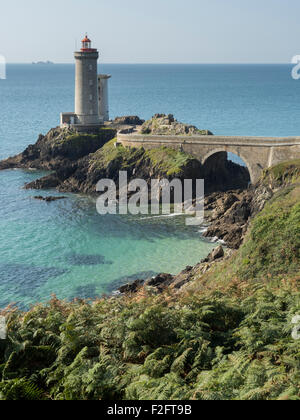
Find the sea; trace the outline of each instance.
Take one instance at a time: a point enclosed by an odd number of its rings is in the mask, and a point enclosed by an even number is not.
[[[24,184],[43,176],[47,172],[18,170],[0,171],[0,309],[13,302],[22,309],[38,302],[46,302],[54,295],[61,299],[71,300],[75,298],[89,299],[114,293],[119,286],[139,278],[147,278],[162,272],[177,274],[187,266],[196,264],[210,252],[216,244],[202,237],[203,227],[186,227],[185,216],[169,217],[150,217],[115,215],[100,216],[97,212],[95,199],[81,194],[64,194],[65,199],[50,203],[34,200],[35,195],[63,195],[53,190],[37,192],[23,189]],[[111,118],[124,115],[136,115],[146,120],[156,113],[172,114],[180,121],[192,124],[220,135],[291,136],[300,135],[300,82],[291,78],[291,65],[149,65],[101,64],[98,72],[111,74],[109,90],[110,112]],[[7,80],[0,80],[0,160],[21,152],[30,144],[35,143],[40,133],[46,134],[49,129],[58,125],[60,112],[74,111],[74,66],[70,64],[36,65],[26,64],[8,64],[7,69]],[[239,159],[231,155],[231,160]]]

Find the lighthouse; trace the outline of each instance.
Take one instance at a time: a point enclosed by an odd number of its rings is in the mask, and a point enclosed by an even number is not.
[[[108,90],[107,83],[110,75],[102,75],[98,76],[97,69],[99,54],[97,49],[92,47],[92,43],[87,34],[81,42],[81,50],[74,53],[75,61],[75,113],[61,113],[61,127],[69,127],[77,129],[79,131],[93,131],[109,119],[108,98]]]
[[[99,116],[98,93],[98,85],[97,64],[99,56],[97,49],[92,49],[91,40],[86,36],[82,41],[82,46],[81,50],[74,53],[76,66],[75,75],[75,113],[77,117],[77,123],[81,125],[95,125],[100,124]]]

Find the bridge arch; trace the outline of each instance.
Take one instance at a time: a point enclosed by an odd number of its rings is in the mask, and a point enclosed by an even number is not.
[[[243,153],[240,153],[240,150],[226,146],[227,147],[217,147],[205,154],[203,158],[201,160],[202,165],[205,165],[209,158],[219,153],[231,153],[237,156],[243,160],[249,172],[252,185],[256,180],[255,174],[255,170],[253,166],[249,160],[245,157]]]
[[[232,153],[240,157],[246,164],[252,184],[256,183],[262,175],[264,170],[280,163],[295,159],[300,159],[300,137],[280,137],[282,138],[266,137],[226,136],[193,136],[167,135],[146,135],[135,132],[125,132],[119,131],[117,137],[119,143],[126,147],[143,147],[147,149],[157,148],[163,146],[181,150],[194,156],[204,165],[210,157],[217,153],[222,152]]]

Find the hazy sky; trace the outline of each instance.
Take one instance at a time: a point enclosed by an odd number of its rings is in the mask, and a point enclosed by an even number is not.
[[[8,0],[0,0],[0,54],[4,55],[8,62],[29,62],[39,60],[52,60],[56,62],[72,62],[76,39],[78,44],[86,31],[101,52],[101,61],[108,63],[171,63],[290,62],[292,56],[300,54],[300,0],[294,0]]]

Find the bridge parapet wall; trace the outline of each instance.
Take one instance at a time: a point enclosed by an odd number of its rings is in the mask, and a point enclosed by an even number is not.
[[[181,150],[194,156],[204,164],[209,157],[219,152],[228,152],[233,153],[242,158],[249,170],[252,182],[256,183],[262,174],[263,170],[282,162],[294,159],[300,159],[300,137],[288,137],[282,138],[268,137],[224,136],[171,136],[153,135],[131,134],[119,132],[117,137],[119,143],[126,147],[143,147],[146,149],[158,148],[163,146]]]

